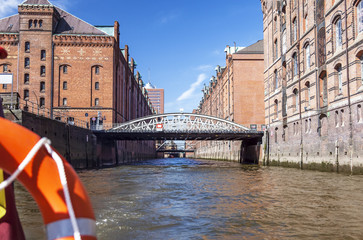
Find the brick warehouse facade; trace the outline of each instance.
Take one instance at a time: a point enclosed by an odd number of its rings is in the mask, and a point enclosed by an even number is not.
[[[119,123],[143,116],[152,114],[153,110],[142,81],[134,71],[135,67],[134,60],[129,57],[129,48],[120,49],[119,25],[116,21],[113,26],[103,26],[95,27],[53,5],[46,0],[28,0],[19,5],[17,14],[0,20],[0,44],[9,52],[9,57],[5,60],[0,60],[0,72],[13,73],[13,86],[4,84],[0,88],[0,93],[9,93],[12,89],[20,97],[20,106],[26,101],[35,103],[41,107],[50,110],[51,115],[55,117],[60,113],[66,114],[70,120],[76,119],[83,120],[92,126],[97,122],[110,127],[112,123]],[[152,149],[154,143],[148,143],[148,149]]]
[[[201,114],[213,116],[232,121],[242,125],[260,130],[264,129],[264,117],[263,86],[263,51],[263,41],[261,40],[254,44],[245,48],[229,47],[228,45],[226,49],[226,66],[222,68],[218,66],[216,69],[216,77],[213,76],[210,81],[209,86],[205,86],[203,90],[204,95],[196,112]],[[196,142],[196,150],[195,157],[227,160],[240,161],[241,157],[241,141],[206,141],[202,142]]]
[[[363,163],[363,124],[362,113],[363,91],[362,76],[363,66],[363,1],[351,0],[330,1],[318,0],[296,0],[292,1],[262,0],[262,5],[264,28],[265,69],[264,73],[265,91],[265,121],[268,128],[267,154],[265,159],[270,163],[281,165],[293,165],[305,168],[339,171],[360,171]]]

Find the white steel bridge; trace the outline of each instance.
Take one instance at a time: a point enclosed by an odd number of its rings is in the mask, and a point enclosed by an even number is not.
[[[112,128],[100,131],[93,131],[98,137],[116,140],[254,140],[260,141],[263,135],[263,131],[252,130],[246,127],[228,120],[222,119],[216,117],[191,113],[168,113],[164,114],[152,115],[136,119],[120,124],[114,124]]]

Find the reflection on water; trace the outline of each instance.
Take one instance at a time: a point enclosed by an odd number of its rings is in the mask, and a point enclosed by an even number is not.
[[[360,202],[363,198],[363,176],[348,176],[331,173],[325,173],[282,168],[261,168],[254,166],[243,166],[237,163],[182,159],[159,159],[136,164],[107,169],[80,172],[79,174],[90,195],[96,215],[99,239],[360,239],[363,235],[363,206]],[[24,190],[17,187],[17,202],[26,234],[28,239],[45,239],[42,221],[36,206]]]

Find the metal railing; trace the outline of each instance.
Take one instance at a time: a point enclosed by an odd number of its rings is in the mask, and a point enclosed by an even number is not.
[[[61,122],[65,123],[69,125],[73,125],[78,127],[90,129],[90,124],[87,122],[83,120],[78,119],[73,116],[69,114],[65,114],[64,112],[57,111],[53,111],[53,117],[50,110],[44,106],[40,106],[36,103],[32,102],[31,101],[22,99],[18,97],[16,102],[13,106],[13,109],[20,109],[24,111],[29,112],[38,116],[40,116]],[[6,105],[5,104],[4,109],[10,108],[11,107]]]

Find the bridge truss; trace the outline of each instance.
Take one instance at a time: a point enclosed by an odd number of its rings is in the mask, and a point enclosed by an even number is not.
[[[260,138],[263,134],[263,132],[258,132],[236,123],[223,119],[211,116],[189,113],[168,113],[166,114],[152,115],[133,120],[120,124],[116,125],[112,128],[107,130],[94,132],[100,137],[124,140],[239,140]]]

